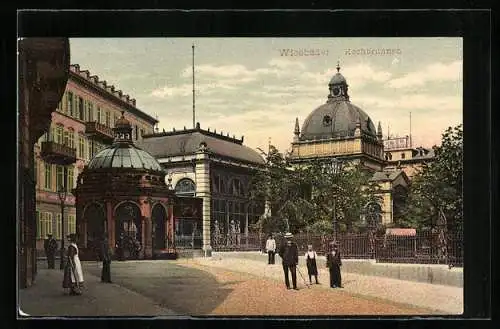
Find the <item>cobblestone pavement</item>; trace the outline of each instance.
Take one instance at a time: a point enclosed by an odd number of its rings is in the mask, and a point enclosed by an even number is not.
[[[95,316],[127,316],[138,314],[145,316],[172,316],[176,314],[172,311],[160,306],[153,300],[116,284],[106,284],[100,282],[100,272],[99,277],[92,275],[88,271],[84,271],[85,286],[83,295],[77,296],[70,296],[62,287],[63,272],[57,268],[49,271],[45,262],[39,262],[35,286],[19,290],[18,304],[21,311],[30,316],[72,316],[76,317]],[[97,267],[96,262],[92,266]]]
[[[439,314],[463,314],[463,288],[457,287],[408,281],[382,277],[342,272],[344,291],[354,296],[361,296],[377,298],[382,300],[411,305],[430,309]],[[204,266],[239,271],[283,282],[283,271],[281,265],[281,259],[277,257],[275,265],[267,265],[267,255],[261,253],[262,261],[233,257],[228,253],[215,253],[212,258],[195,258],[196,263]],[[329,289],[329,275],[327,269],[318,267],[320,286],[311,286],[315,289]],[[300,265],[299,269],[308,282],[306,265]],[[297,273],[298,281],[301,286],[305,287],[304,282],[299,273]]]
[[[247,316],[328,315],[435,315],[440,313],[425,307],[417,307],[388,300],[354,294],[348,289],[324,289],[327,277],[321,272],[320,277],[322,285],[305,288],[302,279],[298,275],[299,291],[288,290],[283,286],[281,265],[268,266],[263,262],[214,258],[181,259],[176,261],[165,260],[113,262],[111,266],[113,284],[104,284],[99,282],[101,268],[98,262],[83,262],[86,288],[82,296],[65,296],[61,286],[62,274],[61,270],[46,270],[41,263],[35,286],[20,291],[20,303],[22,311],[30,315],[47,316],[170,316],[177,314],[185,316],[210,315],[220,316],[225,315]],[[353,281],[349,274],[343,278],[345,286],[352,285]]]
[[[272,279],[253,275],[232,269],[219,268],[200,264],[199,259],[182,259],[175,261],[138,261],[116,262],[112,264],[113,281],[124,287],[148,297],[179,314],[188,315],[221,315],[251,316],[266,315],[270,316],[289,315],[416,315],[433,314],[430,310],[362,296],[354,296],[341,290],[302,289],[298,291],[286,290],[283,283]],[[88,263],[84,265],[88,272],[98,274],[100,270],[98,266]]]

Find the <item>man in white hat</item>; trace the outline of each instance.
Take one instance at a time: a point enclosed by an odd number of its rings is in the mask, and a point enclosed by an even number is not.
[[[293,235],[289,232],[285,234],[285,238],[286,242],[280,246],[279,254],[282,259],[282,264],[285,276],[285,282],[287,289],[291,289],[289,280],[288,271],[290,271],[292,275],[292,282],[294,290],[298,290],[297,286],[296,275],[296,267],[298,263],[298,248],[296,244],[292,240]]]

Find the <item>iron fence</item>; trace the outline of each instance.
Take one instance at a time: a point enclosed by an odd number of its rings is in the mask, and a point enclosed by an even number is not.
[[[450,232],[446,233],[425,231],[426,232],[418,232],[414,235],[377,235],[373,232],[355,233],[338,233],[337,240],[343,259],[374,259],[378,262],[385,263],[407,263],[446,264],[459,267],[463,267],[463,239],[462,232]],[[265,251],[267,235],[260,233],[248,233],[248,235],[242,234],[238,237],[229,235],[216,237],[212,236],[211,244],[214,251]],[[299,254],[305,253],[309,244],[313,245],[313,249],[320,255],[324,255],[328,250],[329,243],[334,240],[333,236],[303,233],[294,234],[293,240],[297,243]],[[279,233],[274,235],[278,248],[282,242],[283,236]]]

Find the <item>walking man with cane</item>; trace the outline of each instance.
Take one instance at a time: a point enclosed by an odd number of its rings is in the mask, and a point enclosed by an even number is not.
[[[282,264],[285,276],[285,282],[287,289],[291,289],[289,279],[288,273],[290,270],[292,277],[293,290],[298,290],[297,286],[296,273],[296,268],[298,264],[298,248],[295,242],[290,239],[294,236],[290,233],[286,233],[285,236],[286,242],[280,246],[279,254],[282,259]]]

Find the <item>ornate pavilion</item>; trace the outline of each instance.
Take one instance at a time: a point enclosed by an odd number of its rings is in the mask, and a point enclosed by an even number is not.
[[[132,127],[122,111],[122,117],[115,123],[113,144],[99,152],[88,164],[78,178],[76,187],[73,192],[76,197],[77,232],[79,241],[84,257],[89,258],[95,257],[91,250],[92,242],[106,234],[111,249],[114,250],[115,243],[121,234],[138,240],[142,247],[139,258],[144,259],[152,258],[154,251],[168,248],[172,246],[174,229],[173,212],[173,193],[165,183],[165,173],[157,160],[147,152],[134,145],[132,138]]]

